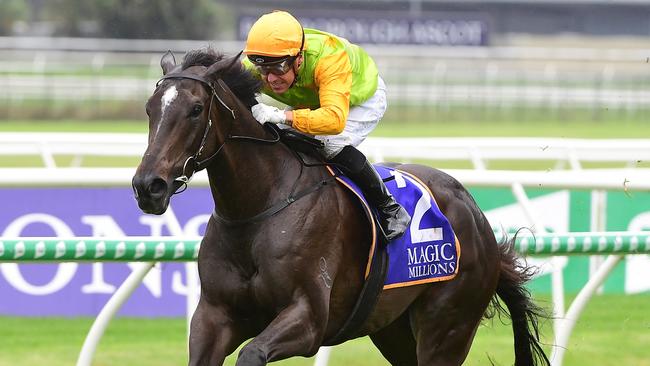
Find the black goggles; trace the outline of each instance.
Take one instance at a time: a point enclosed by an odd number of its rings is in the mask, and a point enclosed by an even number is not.
[[[260,74],[264,75],[268,75],[270,73],[279,76],[286,74],[292,67],[296,57],[287,57],[281,60],[272,62],[267,62],[262,58],[258,56],[250,56],[249,59],[260,73]]]

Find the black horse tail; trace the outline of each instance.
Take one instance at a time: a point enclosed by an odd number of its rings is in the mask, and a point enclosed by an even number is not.
[[[524,261],[519,261],[514,248],[516,234],[511,240],[506,240],[499,245],[501,253],[500,268],[500,275],[497,287],[497,295],[503,302],[508,311],[494,297],[493,304],[499,315],[505,315],[511,317],[514,338],[515,358],[515,366],[524,366],[551,365],[549,360],[541,346],[539,336],[539,319],[550,319],[549,314],[534,303],[529,292],[523,285],[535,274],[536,270],[532,267],[527,266]]]

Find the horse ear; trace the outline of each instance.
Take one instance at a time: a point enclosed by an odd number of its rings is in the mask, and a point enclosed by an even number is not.
[[[230,58],[225,58],[217,62],[210,66],[206,72],[206,76],[210,78],[217,74],[228,70],[234,66],[238,62],[241,55],[243,51],[240,51],[238,54]]]
[[[163,71],[163,75],[165,75],[170,71],[176,66],[176,62],[175,58],[173,54],[169,49],[163,56],[161,59],[160,65],[161,65]]]

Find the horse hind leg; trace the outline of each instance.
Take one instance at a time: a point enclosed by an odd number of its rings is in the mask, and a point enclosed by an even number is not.
[[[372,341],[386,359],[391,365],[408,366],[417,366],[416,344],[411,327],[409,323],[409,319],[408,312],[405,312],[391,324],[370,336]]]
[[[462,364],[467,356],[478,327],[491,298],[491,294],[482,294],[480,288],[474,288],[471,283],[463,283],[465,279],[461,276],[449,282],[439,283],[432,287],[420,297],[410,310],[410,322],[415,336],[418,366],[457,366]]]

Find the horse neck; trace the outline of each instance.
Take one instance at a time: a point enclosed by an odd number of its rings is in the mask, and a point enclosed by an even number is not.
[[[220,155],[206,168],[216,209],[222,216],[232,220],[238,220],[251,217],[261,212],[282,195],[287,196],[293,182],[298,178],[299,162],[287,147],[280,143],[267,143],[238,139],[228,139]],[[277,137],[257,122],[246,108],[244,112],[240,112],[230,131],[218,137],[222,141],[226,138],[225,134],[241,136],[247,136],[267,140],[273,140]],[[219,117],[227,118],[228,114]]]

